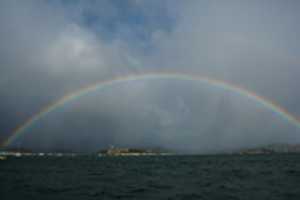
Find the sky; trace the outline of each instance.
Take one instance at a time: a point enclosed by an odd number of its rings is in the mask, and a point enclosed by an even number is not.
[[[5,141],[16,129],[46,106],[66,95],[96,82],[136,74],[167,71],[197,75],[228,82],[247,89],[276,103],[290,112],[295,118],[300,118],[299,68],[300,40],[300,29],[298,25],[300,2],[296,0],[281,1],[277,0],[226,1],[198,0],[183,1],[175,0],[127,0],[103,1],[63,0],[30,0],[26,1],[2,0],[0,6],[0,141]],[[91,152],[112,145],[122,147],[159,147],[183,152],[210,153],[277,143],[300,143],[300,129],[249,98],[197,82],[161,79],[163,80],[142,80],[114,85],[84,96],[56,110],[37,122],[20,136],[11,146],[45,150],[58,149]]]

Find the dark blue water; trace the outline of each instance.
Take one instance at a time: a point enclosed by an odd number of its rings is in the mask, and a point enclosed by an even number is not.
[[[232,156],[160,156],[138,157],[90,157],[86,156],[74,157],[32,157],[10,158],[4,161],[0,161],[0,200],[27,199],[33,200],[52,199],[125,199],[243,199],[300,199],[300,155],[286,155]]]

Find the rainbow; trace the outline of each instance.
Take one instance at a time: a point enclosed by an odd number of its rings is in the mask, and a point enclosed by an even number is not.
[[[35,114],[24,123],[13,131],[11,135],[3,142],[2,146],[5,147],[9,146],[11,144],[18,138],[29,128],[53,111],[59,108],[72,101],[76,100],[85,95],[103,88],[132,81],[145,80],[170,79],[190,81],[195,81],[215,87],[220,88],[226,91],[235,93],[242,96],[246,97],[263,106],[279,116],[286,120],[300,129],[300,121],[294,116],[285,109],[279,105],[253,92],[241,87],[228,82],[223,81],[201,76],[190,74],[170,72],[155,72],[153,73],[137,74],[113,78],[113,79],[101,81],[83,88],[71,93],[64,96],[60,99],[42,108],[39,112]]]

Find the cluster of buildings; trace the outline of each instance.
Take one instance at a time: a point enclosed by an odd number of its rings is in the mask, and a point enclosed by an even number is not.
[[[147,149],[129,148],[116,148],[112,146],[108,149],[100,151],[98,154],[98,156],[143,156],[160,155],[168,155],[171,153],[167,153],[156,150]]]

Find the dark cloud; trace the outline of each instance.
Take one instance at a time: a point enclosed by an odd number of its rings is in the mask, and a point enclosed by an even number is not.
[[[294,1],[284,4],[278,0],[268,4],[259,1],[243,2],[191,1],[187,2],[161,1],[25,1],[0,1],[0,56],[1,132],[0,139],[4,140],[15,128],[46,105],[72,91],[100,80],[106,80],[112,77],[155,70],[182,72],[207,76],[232,82],[247,88],[280,104],[296,116],[300,115],[298,84],[299,64],[298,55],[300,51],[298,37],[300,31],[297,25],[299,3]],[[50,114],[37,123],[15,143],[29,147],[43,149],[61,148],[91,151],[111,145],[124,146],[154,146],[192,152],[213,152],[272,143],[299,142],[299,130],[285,120],[259,104],[239,95],[209,86],[187,81],[136,81],[113,86],[83,97]]]

